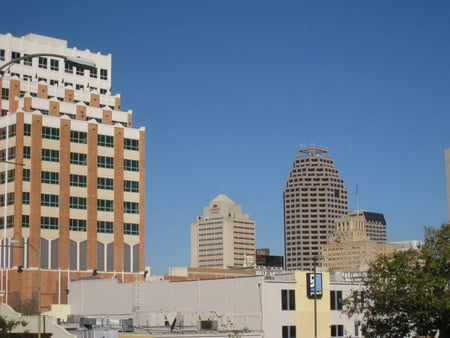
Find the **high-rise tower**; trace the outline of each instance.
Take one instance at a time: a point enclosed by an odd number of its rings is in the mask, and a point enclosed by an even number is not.
[[[6,33],[0,36],[0,67],[5,66],[0,77],[1,103],[0,126],[0,206],[1,236],[0,265],[2,270],[0,287],[6,294],[8,303],[35,300],[37,286],[30,281],[36,280],[35,272],[42,273],[41,310],[48,309],[51,303],[59,302],[64,303],[67,297],[70,279],[92,276],[133,280],[144,272],[145,246],[144,181],[145,175],[145,129],[132,127],[132,111],[121,111],[120,95],[111,96],[111,56],[68,48],[66,41],[33,34],[18,38]],[[88,69],[79,62],[76,66],[68,59],[89,60],[91,65]],[[23,265],[23,272],[7,271]],[[10,304],[19,309],[21,304]]]
[[[220,194],[210,202],[209,206],[205,207],[203,216],[199,216],[197,220],[191,224],[191,267],[217,268],[238,267],[244,267],[249,258],[255,258],[255,222],[242,212],[242,207],[236,204],[226,195]]]
[[[328,149],[313,146],[300,148],[296,157],[284,190],[284,227],[285,249],[285,261],[286,269],[293,270],[311,269],[313,264],[312,256],[320,255],[320,246],[326,243],[329,236],[333,233],[335,219],[348,213],[348,206],[347,191],[338,170],[334,165],[333,161],[328,155]]]

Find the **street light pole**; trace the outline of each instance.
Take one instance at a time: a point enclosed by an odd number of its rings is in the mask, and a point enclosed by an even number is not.
[[[38,308],[37,319],[37,324],[38,338],[41,338],[41,330],[42,332],[41,325],[41,271],[41,251],[40,244],[37,248],[32,245],[28,242],[19,241],[19,240],[12,239],[9,243],[13,244],[17,243],[22,244],[22,247],[26,245],[32,249],[35,253],[37,256],[38,274],[37,279],[38,277],[37,296],[37,304]]]
[[[314,305],[314,338],[317,338],[317,263],[318,261],[323,259],[323,257],[319,255],[316,255],[306,258],[313,261],[313,266],[314,286],[314,293],[313,297]]]

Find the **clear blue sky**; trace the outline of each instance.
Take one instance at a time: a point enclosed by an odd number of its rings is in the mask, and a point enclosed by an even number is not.
[[[423,226],[439,226],[447,220],[445,185],[444,149],[450,146],[450,1],[341,1],[215,0],[193,1],[85,1],[28,1],[14,4],[3,1],[0,5],[0,32],[20,36],[31,32],[68,40],[69,46],[113,55],[113,94],[121,93],[123,109],[133,109],[135,127],[145,126],[147,131],[147,263],[155,274],[165,274],[169,266],[188,266],[190,262],[190,225],[217,194],[226,194],[242,207],[257,224],[257,247],[270,247],[272,254],[283,255],[283,225],[282,192],[298,148],[303,145],[316,145],[327,147],[345,181],[349,193],[351,209],[356,209],[355,186],[359,185],[359,208],[384,213],[388,222],[388,236],[391,241],[423,239]]]

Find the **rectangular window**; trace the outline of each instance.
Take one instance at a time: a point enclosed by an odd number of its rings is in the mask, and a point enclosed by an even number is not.
[[[16,126],[14,123],[13,125],[9,125],[8,127],[8,131],[9,137],[12,137],[16,135]]]
[[[58,128],[55,128],[43,126],[42,129],[42,137],[48,139],[59,140],[59,136],[60,136]]]
[[[50,69],[54,71],[58,71],[59,69],[59,60],[54,59],[50,59]]]
[[[31,157],[31,147],[27,146],[24,146],[23,149],[23,157],[26,159],[30,159]]]
[[[59,195],[47,194],[41,194],[41,206],[56,207],[60,206],[59,205]]]
[[[26,81],[32,81],[32,76],[28,75],[23,75],[23,80]]]
[[[32,66],[32,58],[31,57],[23,59],[23,64],[27,66]],[[24,56],[27,56],[27,54],[24,54]]]
[[[0,162],[5,162],[7,160],[6,155],[6,150],[4,149],[2,150],[0,150]]]
[[[14,226],[14,215],[8,215],[6,219],[7,219],[6,223],[7,228],[13,228]]]
[[[108,168],[113,169],[114,167],[114,161],[113,157],[102,156],[98,156],[98,167],[101,168]]]
[[[107,221],[98,221],[97,224],[97,232],[100,233],[113,233],[113,222]]]
[[[139,192],[139,183],[140,182],[136,181],[125,180],[124,183],[124,191],[129,192]]]
[[[139,140],[135,139],[129,139],[125,138],[124,141],[124,148],[128,150],[139,150]]]
[[[128,171],[132,171],[137,172],[139,171],[139,161],[137,160],[133,160],[125,159],[124,162],[124,170]]]
[[[295,310],[295,290],[281,290],[281,294],[282,310]]]
[[[7,194],[7,205],[14,205],[15,195],[15,193],[13,192],[11,192]]]
[[[31,136],[31,124],[24,124],[24,135],[27,136]]]
[[[5,51],[4,49],[0,49],[0,61],[4,61],[5,59]]]
[[[42,171],[41,175],[41,179],[42,183],[53,184],[59,184],[59,173],[57,172]]]
[[[138,214],[139,212],[139,203],[137,202],[124,202],[124,213]]]
[[[53,217],[43,216],[41,218],[41,227],[42,229],[46,229],[57,230],[58,228],[59,221],[57,217]]]
[[[6,139],[7,135],[7,131],[6,127],[2,127],[4,128],[0,128],[0,140]]]
[[[343,325],[331,325],[331,337],[343,337],[344,335],[344,329]]]
[[[22,215],[22,227],[27,228],[31,227],[30,226],[30,222],[29,215]]]
[[[124,223],[124,234],[127,235],[139,235],[139,224],[131,223]]]
[[[93,78],[97,78],[97,68],[91,68],[90,71],[90,77]]]
[[[7,172],[7,181],[10,182],[14,182],[15,180],[15,169],[9,169]]]
[[[23,192],[22,195],[22,203],[26,205],[29,205],[30,203],[30,193],[28,192]]]
[[[76,67],[76,74],[78,75],[82,75],[83,77],[84,73],[84,68],[80,67]]]
[[[50,149],[42,149],[42,160],[45,161],[55,162],[59,162],[59,152],[58,150]]]
[[[11,61],[15,61],[14,60],[19,58],[21,57],[21,53],[14,51],[12,51],[11,54]],[[16,61],[16,63],[20,63],[20,61]]]
[[[113,180],[114,179],[110,178],[98,177],[97,182],[98,180],[98,189],[112,190],[114,189]]]
[[[82,165],[87,165],[87,154],[70,152],[70,162],[71,164]]]
[[[0,172],[0,184],[4,184],[6,180],[5,181],[6,177],[5,172]]]
[[[69,228],[70,231],[75,231],[86,232],[87,230],[87,224],[86,220],[82,219],[70,219]]]
[[[114,147],[114,140],[113,136],[107,135],[98,135],[98,144],[99,146],[110,147]]]
[[[47,69],[48,61],[49,60],[45,57],[39,57],[38,62],[38,67],[40,68]]]
[[[282,326],[282,338],[296,338],[296,326]]]
[[[4,100],[8,100],[9,98],[9,88],[2,87],[2,99]]]
[[[65,73],[73,74],[73,65],[70,63],[66,62],[65,65]],[[67,83],[66,84],[67,86]]]
[[[70,208],[77,209],[87,209],[87,199],[83,197],[75,197],[71,196],[70,199]]]
[[[76,143],[87,144],[87,132],[78,131],[74,130],[71,130],[71,142]]]
[[[112,212],[113,210],[113,200],[109,200],[99,199],[97,201],[97,210],[100,211],[105,211]]]
[[[58,85],[59,82],[56,80],[50,79],[50,85]]]
[[[109,79],[108,78],[108,73],[107,69],[100,69],[100,79],[105,80]]]
[[[331,310],[341,310],[343,309],[342,298],[342,291],[330,291],[330,302]]]
[[[16,153],[16,149],[15,147],[12,147],[8,148],[8,160],[12,160],[15,159]]]
[[[81,175],[71,174],[70,177],[70,184],[71,186],[80,187],[86,187],[87,185],[87,176]]]
[[[30,173],[31,175],[30,169],[28,169],[24,168],[23,171],[23,181],[29,182],[30,180],[30,176],[31,178]]]

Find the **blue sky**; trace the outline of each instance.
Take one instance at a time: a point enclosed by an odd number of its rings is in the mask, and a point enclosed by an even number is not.
[[[359,186],[359,208],[384,213],[388,223],[388,238],[392,241],[422,239],[424,226],[439,226],[448,219],[446,204],[444,149],[450,146],[450,1],[282,1],[248,0],[112,1],[84,0],[62,2],[29,0],[20,3],[15,11],[10,2],[2,2],[0,31],[18,36],[33,32],[67,40],[69,46],[113,55],[113,94],[121,93],[123,109],[133,109],[135,127],[145,126],[147,133],[147,187],[146,191],[147,263],[155,274],[165,274],[169,266],[188,266],[190,262],[190,225],[216,195],[225,193],[243,208],[257,224],[257,247],[270,247],[272,254],[283,255],[283,219],[282,192],[299,146],[317,145],[327,147],[349,190],[350,208],[356,210],[355,188]]]

